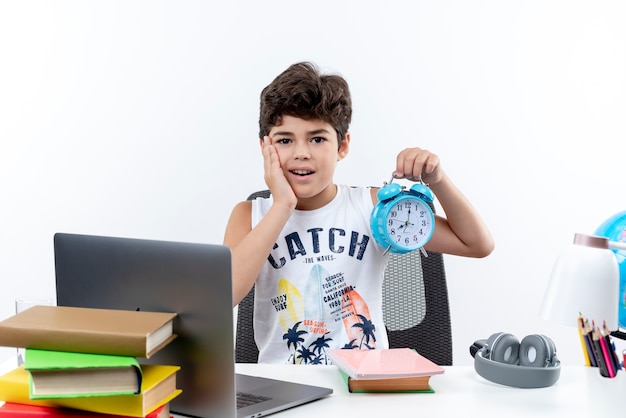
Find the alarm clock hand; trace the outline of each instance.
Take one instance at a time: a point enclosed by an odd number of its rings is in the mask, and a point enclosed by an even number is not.
[[[395,219],[396,222],[400,223],[400,227],[399,225],[398,229],[406,228],[410,226],[415,225],[408,219],[405,221],[403,221]]]
[[[403,228],[406,230],[404,231],[409,231],[416,225],[408,220],[404,223]]]
[[[410,220],[411,214],[411,210],[409,206],[406,220],[407,221],[401,221],[401,226],[398,228],[405,228],[411,226],[409,225],[413,225]]]

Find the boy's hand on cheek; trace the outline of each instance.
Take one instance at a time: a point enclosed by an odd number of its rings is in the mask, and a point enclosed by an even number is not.
[[[264,179],[272,195],[275,202],[279,202],[283,201],[290,207],[295,208],[297,203],[297,199],[290,185],[284,175],[278,154],[270,138],[266,136],[264,138],[262,152],[263,150],[264,164]]]
[[[427,150],[417,148],[409,148],[402,151],[398,154],[396,164],[396,169],[393,174],[395,178],[404,178],[413,181],[422,181],[427,184],[436,184],[441,180],[443,173],[440,164],[439,156]]]

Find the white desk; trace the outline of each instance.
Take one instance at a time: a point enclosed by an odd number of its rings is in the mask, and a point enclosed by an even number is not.
[[[277,418],[290,418],[358,416],[379,416],[383,418],[421,416],[425,417],[452,416],[464,418],[485,417],[507,418],[524,417],[570,417],[574,418],[593,417],[626,417],[626,409],[618,409],[626,396],[626,371],[620,371],[615,379],[602,378],[597,369],[583,366],[563,366],[559,381],[551,387],[538,389],[516,389],[492,383],[478,376],[472,366],[454,367],[445,367],[445,373],[431,377],[431,384],[436,393],[412,394],[353,394],[348,392],[344,382],[334,366],[297,366],[236,364],[236,372],[322,386],[331,387],[335,392],[327,398],[273,415]],[[15,359],[10,359],[0,364],[0,371],[4,373],[14,367]]]
[[[355,394],[349,393],[335,366],[282,366],[247,364],[237,364],[236,371],[242,373],[330,387],[335,391],[331,396],[315,402],[276,414],[276,418],[301,418],[322,416],[329,417],[352,416],[379,416],[384,418],[417,416],[432,417],[440,416],[509,418],[514,417],[626,417],[626,409],[618,410],[626,395],[626,371],[620,371],[615,379],[602,378],[597,369],[581,366],[562,367],[560,379],[552,387],[536,389],[520,389],[503,386],[490,382],[477,375],[472,366],[456,367],[446,367],[445,373],[431,377],[431,384],[436,393],[416,394]]]

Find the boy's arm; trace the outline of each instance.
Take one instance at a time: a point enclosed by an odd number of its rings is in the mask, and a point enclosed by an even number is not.
[[[431,251],[470,257],[485,257],[493,251],[494,245],[493,237],[477,212],[469,201],[450,179],[441,167],[438,156],[426,150],[418,148],[411,148],[404,150],[398,154],[394,176],[398,178],[406,178],[414,181],[421,180],[427,183],[436,196],[444,211],[445,217],[437,215],[434,234],[424,248]]]
[[[224,244],[231,249],[232,259],[233,293],[233,306],[235,306],[245,297],[252,287],[261,269],[272,249],[282,229],[292,212],[288,207],[274,204],[268,212],[254,228],[251,227],[251,216],[252,202],[247,201],[237,204],[232,212],[226,228]]]
[[[476,210],[462,193],[444,173],[440,182],[429,186],[436,196],[444,211],[446,217],[436,216],[435,232],[430,241],[425,245],[426,249],[437,252],[470,257],[485,257],[493,251],[494,241],[492,236]]]
[[[233,292],[233,306],[237,305],[248,293],[256,280],[282,229],[295,209],[298,200],[283,174],[278,156],[274,147],[266,136],[260,143],[264,160],[264,177],[273,197],[273,203],[267,214],[252,229],[252,202],[248,201],[242,202],[235,206],[227,225],[223,244],[231,248],[232,260]]]

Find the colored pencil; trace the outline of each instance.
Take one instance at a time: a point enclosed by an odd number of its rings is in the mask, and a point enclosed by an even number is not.
[[[590,359],[590,363],[592,367],[599,367],[596,357],[593,343],[591,333],[591,326],[586,318],[584,321],[584,333],[585,341],[587,346]]]
[[[606,341],[603,337],[599,329],[596,326],[595,332],[601,348],[603,358],[606,365],[607,372],[609,378],[614,378],[616,374],[613,364],[613,360],[611,354],[610,354],[607,346]]]
[[[610,377],[606,362],[603,356],[602,348],[600,344],[599,337],[598,333],[592,328],[592,332],[591,333],[596,361],[597,362],[600,373],[603,377]]]
[[[615,346],[610,337],[610,331],[607,326],[606,321],[603,321],[603,335],[608,347],[613,363],[614,368],[616,371],[621,370],[622,366],[620,363],[618,356],[615,349]]]
[[[587,366],[591,366],[591,364],[589,356],[588,346],[585,339],[584,332],[584,320],[581,315],[578,318],[578,329],[579,337],[585,361],[585,365]]]

